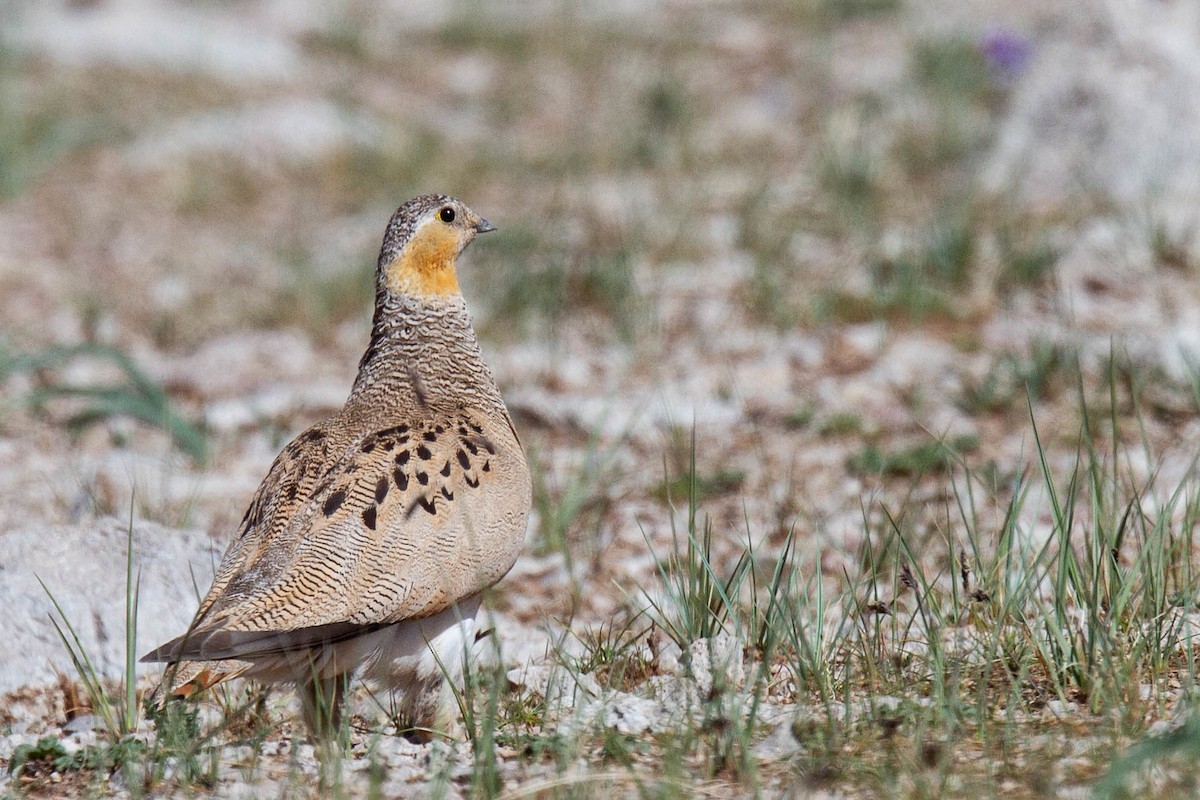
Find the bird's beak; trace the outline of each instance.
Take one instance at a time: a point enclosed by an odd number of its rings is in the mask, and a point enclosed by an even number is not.
[[[496,226],[485,219],[481,219],[475,227],[476,233],[484,233],[497,230]]]

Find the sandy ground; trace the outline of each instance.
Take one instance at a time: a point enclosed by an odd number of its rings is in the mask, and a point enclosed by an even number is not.
[[[341,405],[366,339],[373,254],[391,209],[420,190],[456,193],[501,228],[468,252],[461,275],[486,351],[536,469],[536,500],[527,556],[489,598],[503,661],[514,669],[538,663],[561,630],[585,631],[637,608],[686,513],[682,481],[693,456],[722,571],[752,542],[765,560],[789,542],[824,581],[842,580],[884,506],[908,505],[923,536],[941,527],[950,483],[941,469],[923,476],[862,466],[864,453],[901,453],[934,440],[956,443],[965,465],[995,476],[997,504],[980,511],[994,525],[1008,485],[1036,459],[1021,368],[1078,352],[1088,397],[1104,398],[1109,366],[1138,389],[1119,403],[1131,475],[1167,492],[1189,476],[1200,442],[1194,368],[1200,355],[1196,180],[1200,147],[1186,135],[1200,119],[1200,74],[1189,55],[1197,30],[1186,2],[1136,3],[1064,16],[1031,3],[870,4],[518,4],[500,11],[469,4],[248,3],[181,6],[155,0],[6,5],[0,122],[0,355],[19,357],[88,342],[115,347],[165,390],[176,413],[205,431],[207,459],[191,459],[159,428],[117,415],[76,429],[68,423],[87,401],[59,397],[31,406],[39,388],[127,384],[111,360],[83,355],[10,372],[0,387],[0,593],[6,609],[0,690],[29,692],[69,671],[38,576],[75,619],[104,672],[121,672],[125,541],[130,516],[142,582],[141,644],[179,632],[257,483],[286,439]],[[1048,365],[1031,409],[1052,465],[1066,469],[1076,456],[1079,398],[1071,376]],[[68,722],[56,688],[3,716],[12,736],[33,736]],[[417,773],[434,755],[391,740],[383,757]],[[1050,531],[1044,503],[1027,504],[1030,547]],[[943,73],[939,63],[964,51],[977,55]]]

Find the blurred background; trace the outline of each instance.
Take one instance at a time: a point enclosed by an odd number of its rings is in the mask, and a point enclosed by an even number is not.
[[[145,572],[143,641],[174,635],[193,611],[192,573],[201,587],[276,452],[294,433],[341,406],[368,335],[373,264],[389,214],[420,192],[453,193],[500,227],[468,251],[460,275],[482,339],[535,467],[535,510],[526,558],[491,600],[507,631],[611,618],[655,572],[651,546],[669,552],[672,526],[693,490],[721,553],[736,557],[751,539],[765,558],[790,543],[833,580],[853,571],[880,498],[909,506],[914,540],[947,534],[945,507],[949,464],[968,463],[993,490],[997,509],[1032,457],[1031,406],[1052,463],[1075,456],[1082,396],[1115,420],[1112,435],[1140,443],[1129,460],[1134,473],[1180,483],[1197,449],[1200,207],[1200,4],[1184,0],[1051,4],[1029,0],[760,0],[756,2],[168,2],[164,0],[1,1],[0,16],[0,563],[9,568],[5,602],[45,607],[33,571],[100,616],[123,590],[124,528],[133,517]],[[5,689],[46,671],[45,652],[11,660]]]

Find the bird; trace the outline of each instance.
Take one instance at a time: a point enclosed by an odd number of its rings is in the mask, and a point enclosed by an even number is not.
[[[532,501],[530,472],[518,434],[482,352],[458,280],[458,258],[477,235],[497,229],[456,198],[427,193],[402,204],[387,224],[375,272],[375,302],[370,339],[346,403],[336,414],[300,433],[282,449],[253,497],[187,632],[146,654],[141,661],[169,663],[162,688],[175,697],[188,697],[231,678],[244,677],[267,683],[294,683],[300,695],[303,719],[314,738],[326,739],[342,725],[344,699],[354,674],[383,683],[398,694],[397,718],[414,731],[448,731],[457,723],[456,688],[461,684],[483,591],[500,581],[520,555]]]

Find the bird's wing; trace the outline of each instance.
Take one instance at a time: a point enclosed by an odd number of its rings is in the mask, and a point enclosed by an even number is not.
[[[520,551],[529,507],[530,480],[520,447],[503,427],[495,438],[486,434],[483,422],[465,411],[446,418],[396,426],[359,437],[331,459],[325,456],[325,470],[310,468],[321,442],[309,430],[284,450],[253,501],[242,534],[228,552],[191,632],[152,653],[158,660],[246,658],[344,640],[397,621],[436,614],[496,583],[509,569]],[[310,436],[303,448],[292,446]]]
[[[295,537],[286,530],[311,501],[329,472],[335,465],[343,448],[332,442],[325,428],[328,422],[311,427],[294,438],[276,458],[252,499],[239,525],[238,531],[223,557],[210,588],[200,605],[191,629],[203,623],[213,605],[226,596],[229,584],[253,569],[261,569],[293,546]]]

